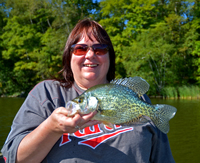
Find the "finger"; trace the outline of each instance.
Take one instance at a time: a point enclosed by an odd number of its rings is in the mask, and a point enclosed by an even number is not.
[[[98,112],[94,112],[90,113],[86,115],[84,115],[76,114],[73,119],[75,123],[73,124],[76,126],[74,126],[78,131],[78,129],[82,129],[86,127],[96,125],[96,124],[100,124],[102,122],[95,120],[91,120],[91,118]]]
[[[74,118],[73,116],[73,120],[75,123],[75,125],[85,124],[87,122],[91,120],[96,113],[97,112],[91,112],[91,113],[82,115],[80,114],[75,114]]]
[[[97,113],[97,111],[93,111],[95,112],[92,112],[88,114],[82,115],[82,118],[86,121],[88,121],[92,119]]]
[[[82,123],[83,119],[81,115],[79,114],[75,114],[73,118],[74,126],[80,125]]]
[[[90,113],[86,115],[84,115],[76,114],[73,119],[75,123],[75,126],[83,126],[84,124],[84,127],[81,128],[83,128],[87,126],[91,126],[92,124],[96,124],[94,120],[94,122],[90,122],[89,121],[92,121],[91,120],[93,117],[95,113]],[[89,123],[88,122],[90,123],[88,124],[85,123]],[[85,126],[84,123],[85,124],[86,124]]]
[[[56,112],[59,114],[63,114],[67,116],[68,116],[69,112],[68,110],[67,112],[67,109],[63,107],[60,107],[56,109]]]
[[[87,127],[88,127],[102,123],[101,122],[96,120],[92,120],[87,122],[81,126],[79,127],[82,129],[86,128]]]

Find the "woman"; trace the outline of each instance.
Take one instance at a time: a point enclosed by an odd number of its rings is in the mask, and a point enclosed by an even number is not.
[[[98,84],[102,84],[107,83],[114,79],[115,65],[115,55],[111,41],[105,30],[97,22],[86,19],[79,22],[72,31],[67,41],[63,57],[63,67],[62,72],[64,79],[55,81],[51,80],[44,81],[40,83],[31,91],[14,119],[11,131],[2,150],[6,162],[15,162],[19,163],[24,162],[41,162],[56,163],[60,162],[64,163],[77,162],[85,163],[92,162],[124,162],[143,163],[152,162],[156,163],[161,162],[169,163],[174,162],[170,149],[167,136],[158,130],[152,122],[141,125],[131,126],[123,126],[115,125],[115,129],[108,128],[99,122],[92,119],[96,112],[85,115],[76,114],[74,117],[68,117],[68,112],[64,107],[66,102],[76,97],[81,94],[87,89]],[[145,101],[149,99],[145,96],[143,96]]]

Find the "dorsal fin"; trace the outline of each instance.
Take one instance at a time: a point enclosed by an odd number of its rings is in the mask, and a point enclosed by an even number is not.
[[[113,84],[117,84],[125,86],[131,89],[136,93],[137,93],[140,98],[143,94],[145,94],[149,89],[149,85],[143,78],[136,76],[137,77],[122,78],[113,80],[113,81],[110,82]]]

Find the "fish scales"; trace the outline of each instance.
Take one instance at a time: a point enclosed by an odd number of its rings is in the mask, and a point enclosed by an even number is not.
[[[118,124],[123,123],[127,123],[136,119],[140,116],[143,115],[150,115],[149,111],[146,109],[148,105],[139,99],[137,94],[128,88],[124,86],[120,85],[109,84],[109,85],[100,86],[100,89],[96,89],[90,93],[94,96],[98,98],[100,108],[102,109],[99,114],[96,115],[95,118],[97,120],[107,119],[112,123]],[[142,108],[143,109],[138,109],[138,107]]]
[[[145,123],[149,121],[143,117],[148,116],[161,131],[165,133],[169,132],[169,120],[174,117],[177,110],[175,107],[168,105],[163,104],[159,105],[160,104],[154,105],[148,104],[140,99],[141,95],[147,92],[149,88],[149,84],[143,79],[139,77],[132,77],[128,78],[116,80],[111,83],[98,85],[91,88],[86,91],[81,95],[71,101],[67,102],[66,108],[69,112],[69,117],[77,113],[87,114],[96,110],[98,113],[92,119],[98,120],[107,125],[111,127],[115,124],[121,124],[121,125],[134,123],[139,122]]]

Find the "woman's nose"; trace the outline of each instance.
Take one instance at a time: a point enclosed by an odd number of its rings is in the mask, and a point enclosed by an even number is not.
[[[94,50],[90,47],[87,52],[85,56],[85,58],[88,58],[95,57],[95,55]]]

